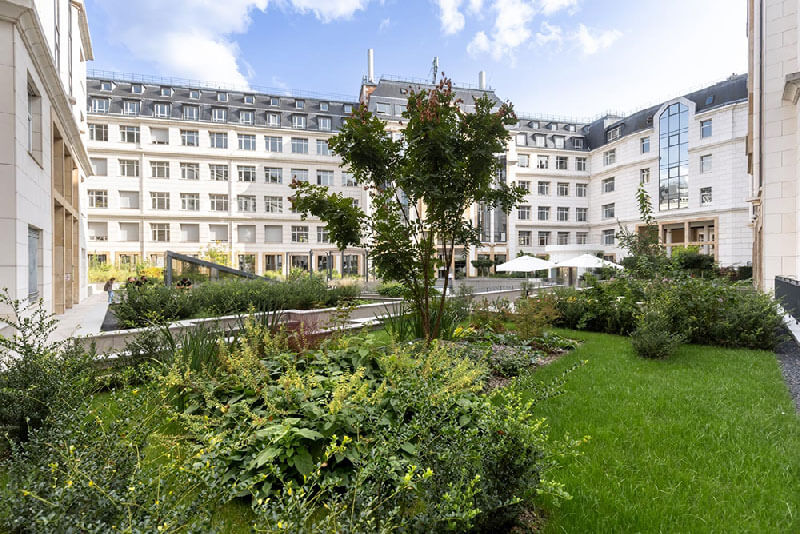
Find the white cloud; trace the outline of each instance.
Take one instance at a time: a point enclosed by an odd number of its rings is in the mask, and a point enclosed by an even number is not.
[[[154,0],[137,0],[135,9],[130,9],[130,0],[106,0],[98,4],[105,10],[111,37],[137,59],[154,64],[155,70],[172,76],[219,82],[246,87],[249,78],[253,76],[252,68],[241,59],[239,47],[231,36],[247,32],[251,22],[251,13],[257,10],[266,11],[270,0]],[[365,7],[369,0],[277,0],[279,4],[302,13],[312,13],[319,19],[326,22],[339,18],[348,18],[356,11]]]
[[[543,21],[540,28],[540,32],[536,32],[536,42],[541,46],[552,42],[556,44],[561,44],[563,40],[562,32],[562,28],[556,25],[552,25],[545,21]]]
[[[609,47],[622,36],[621,32],[615,29],[609,30],[591,30],[583,24],[580,24],[577,31],[572,37],[578,44],[585,55],[593,55],[599,51]]]
[[[569,9],[571,14],[577,9],[578,1],[580,0],[540,0],[540,6],[541,12],[545,15],[551,15],[563,9]]]
[[[514,53],[515,49],[526,42],[531,36],[531,31],[528,26],[536,13],[532,2],[528,0],[495,0],[492,6],[492,10],[495,14],[495,22],[490,37],[483,31],[477,33],[467,47],[468,54],[475,55],[488,52],[494,60],[498,61],[507,56],[513,64],[515,59]]]
[[[476,15],[480,15],[483,5],[483,0],[469,0],[468,9],[470,13]]]
[[[439,11],[439,15],[442,29],[445,34],[454,34],[463,29],[465,21],[464,15],[459,11],[460,5],[462,0],[437,0]]]
[[[389,27],[391,23],[391,19],[388,17],[383,19],[382,19],[379,25],[378,30],[379,32],[384,30]]]

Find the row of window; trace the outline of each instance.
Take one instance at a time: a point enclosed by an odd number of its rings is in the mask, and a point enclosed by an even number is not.
[[[520,230],[518,233],[518,245],[524,247],[533,245],[533,231],[529,230]],[[553,244],[551,239],[553,232],[549,231],[538,231],[536,237],[539,246],[548,246]],[[604,230],[601,235],[602,245],[615,245],[616,233],[612,228],[611,230]],[[559,231],[555,232],[557,245],[571,245],[571,232]],[[582,245],[588,243],[588,232],[575,232],[575,244]]]
[[[545,155],[537,155],[536,164],[536,168],[540,170],[547,170],[550,166],[550,157]],[[554,160],[555,164],[554,169],[559,170],[568,170],[568,162],[569,158],[566,156],[555,156]],[[587,157],[575,157],[575,171],[587,171]],[[529,155],[525,154],[518,154],[518,166],[521,168],[529,168],[531,164]]]
[[[712,119],[700,120],[701,138],[710,138],[713,134],[713,124]],[[611,142],[616,140],[621,136],[622,130],[622,125],[609,129],[606,134],[607,142]],[[641,153],[645,153],[649,152],[650,146],[650,142],[649,137],[642,137],[640,140],[640,148]],[[671,108],[677,104],[675,104],[669,107]],[[688,118],[688,112],[687,114],[687,120]]]
[[[174,93],[174,88],[167,86],[160,86],[159,91],[159,95],[163,97],[172,97]],[[230,93],[222,91],[217,91],[214,98],[219,102],[230,102]],[[113,81],[100,81],[100,91],[112,91],[114,87]],[[144,94],[144,88],[143,84],[131,84],[131,94]],[[202,94],[201,89],[190,89],[187,96],[191,99],[200,99]],[[243,94],[242,99],[243,104],[255,104],[255,95],[251,94]],[[294,105],[295,109],[306,109],[307,105],[304,99],[294,99]],[[270,106],[280,106],[281,97],[271,96],[267,98]],[[319,111],[328,111],[331,103],[324,101],[318,101]],[[351,109],[347,113],[352,112],[352,104],[344,104],[345,109]]]
[[[543,134],[535,134],[537,133],[529,135],[534,140],[530,145],[541,148],[545,148],[547,145],[547,136]],[[566,136],[554,135],[552,138],[552,147],[559,149],[567,149]],[[570,137],[570,148],[575,149],[585,149],[584,137]],[[529,146],[529,136],[527,133],[518,133],[516,136],[516,142],[517,146]]]
[[[524,221],[532,220],[532,207],[529,205],[521,205],[517,207],[517,220]],[[570,214],[571,208],[567,207],[556,207],[556,220],[560,222],[565,222],[570,221]],[[547,206],[539,206],[537,209],[537,220],[542,221],[550,221],[551,207]],[[578,206],[575,210],[575,222],[588,222],[588,208]],[[613,218],[613,203],[612,206],[612,216]]]
[[[570,184],[567,182],[557,182],[556,186],[557,196],[562,197],[570,196]],[[539,195],[544,196],[550,195],[551,186],[551,182],[547,181],[539,181],[537,184],[537,191]],[[575,197],[587,197],[588,184],[582,183],[575,183]],[[518,185],[527,192],[531,192],[531,182],[526,180],[518,180]]]
[[[140,226],[138,222],[119,222],[119,241],[124,242],[134,242],[140,240]],[[161,242],[167,242],[172,240],[172,225],[168,223],[149,223],[152,241]],[[180,223],[180,242],[200,242],[200,223]],[[88,230],[89,241],[108,241],[108,223],[94,221],[89,223]],[[264,225],[263,243],[284,243],[283,225]],[[256,243],[256,225],[241,224],[236,226],[237,242],[242,243]],[[290,225],[290,243],[310,243],[310,227],[306,225]],[[213,242],[229,242],[228,225],[222,224],[209,224],[209,240]],[[329,233],[326,226],[315,226],[316,243],[323,244],[330,243]]]

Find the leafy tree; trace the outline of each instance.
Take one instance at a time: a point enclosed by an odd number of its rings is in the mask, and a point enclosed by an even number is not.
[[[435,88],[410,92],[407,108],[403,115],[407,122],[402,139],[394,139],[383,123],[363,106],[359,107],[329,144],[351,171],[357,183],[369,191],[372,212],[368,215],[339,195],[327,193],[327,188],[306,183],[293,183],[295,208],[306,215],[313,214],[327,223],[331,238],[341,250],[349,246],[368,246],[377,274],[385,279],[401,282],[414,309],[419,314],[426,339],[430,340],[439,336],[454,252],[457,246],[479,245],[479,231],[466,216],[473,205],[482,202],[494,208],[509,211],[524,196],[524,190],[496,180],[501,165],[496,155],[503,152],[509,136],[506,126],[514,124],[517,119],[510,104],[502,103],[497,110],[493,101],[486,96],[474,100],[474,112],[468,113],[462,109],[463,102],[456,98],[451,81],[444,77]],[[444,268],[444,291],[438,294],[433,288],[438,267]]]
[[[617,237],[622,248],[626,249],[630,255],[622,260],[622,264],[631,275],[642,278],[650,278],[670,267],[670,263],[666,251],[660,240],[658,225],[654,218],[651,200],[642,183],[636,193],[641,220],[645,224],[633,230],[628,229],[620,223]]]

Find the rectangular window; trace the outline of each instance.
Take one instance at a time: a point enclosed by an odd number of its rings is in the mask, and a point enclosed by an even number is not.
[[[169,178],[170,173],[169,170],[169,161],[151,161],[151,178],[160,178],[165,179]]]
[[[527,144],[527,134],[523,133],[518,133],[516,136],[516,142],[517,146],[526,146]]]
[[[278,225],[264,225],[264,243],[282,243],[283,239],[283,230],[282,226]]]
[[[564,149],[565,145],[565,138],[562,136],[554,136],[553,139],[554,140],[555,148],[560,149]]]
[[[327,102],[321,102],[320,101],[319,106],[320,111],[328,111],[329,109],[329,103]]]
[[[517,209],[517,216],[518,220],[531,220],[531,206],[527,205],[520,205]]]
[[[344,104],[343,107],[343,112],[346,114],[352,114],[353,110],[352,104]]]
[[[615,188],[615,177],[605,178],[601,183],[602,185],[602,192],[607,193],[614,192]]]
[[[330,243],[330,240],[328,228],[325,226],[319,226],[316,228],[317,232],[317,243]]]
[[[91,208],[108,208],[108,190],[88,190],[89,206]]]
[[[711,172],[712,168],[712,155],[705,155],[700,158],[700,174]]]
[[[266,151],[268,152],[281,153],[283,144],[282,142],[282,138],[277,136],[265,136],[265,141]]]
[[[577,157],[576,160],[576,171],[586,171],[587,169],[587,164],[586,166],[587,158],[585,157]]]
[[[150,127],[151,141],[152,144],[161,145],[167,145],[169,142],[169,130],[166,128],[154,128]]]
[[[331,156],[331,152],[329,148],[327,140],[322,140],[318,139],[316,141],[317,155]]]
[[[308,182],[308,169],[291,169],[291,180],[299,182]]]
[[[649,153],[650,149],[650,140],[649,136],[645,137],[640,138],[640,151],[642,154],[647,153]]]
[[[306,126],[306,117],[303,115],[293,115],[292,118],[292,126],[297,129],[304,129]]]
[[[267,125],[273,127],[279,127],[280,125],[280,115],[277,113],[267,113]]]
[[[379,114],[385,114],[387,115],[391,113],[391,105],[386,103],[379,102],[377,103],[376,104],[376,113]]]
[[[199,242],[199,224],[180,224],[181,240],[183,242],[187,242],[194,243]]]
[[[123,100],[123,114],[128,115],[139,115],[141,107],[141,102],[137,100]]]
[[[621,134],[621,132],[622,126],[618,126],[608,130],[607,135],[607,142],[611,142],[619,138]]]
[[[238,182],[256,182],[256,167],[247,165],[237,165],[238,175]]]
[[[602,235],[602,241],[604,245],[615,245],[615,238],[616,234],[614,229],[610,229],[608,230],[603,230]]]
[[[569,239],[570,233],[568,232],[558,232],[557,235],[557,244],[560,245],[568,245],[569,243]]]
[[[539,232],[538,233],[538,242],[539,246],[548,246],[550,243],[550,237],[551,233],[546,231],[541,231]]]
[[[534,135],[535,145],[537,147],[541,148],[545,147],[546,143],[546,139],[545,136],[540,134],[541,135]]]
[[[278,196],[264,196],[264,200],[265,210],[266,213],[283,213],[283,201],[282,197]]]
[[[549,165],[549,160],[548,156],[543,155],[539,155],[538,157],[537,155],[537,169],[548,169]]]
[[[346,187],[354,187],[357,185],[354,177],[352,173],[343,172],[342,175],[342,185]]]
[[[169,87],[161,87],[160,90],[160,96],[163,96],[168,97],[172,96],[172,89]]]
[[[604,152],[604,165],[606,166],[614,164],[616,161],[616,149],[613,149],[608,151]]]
[[[558,207],[557,210],[557,220],[560,222],[565,222],[569,221],[569,207]]]
[[[139,209],[140,204],[139,201],[139,191],[119,191],[120,205],[120,209]]]
[[[238,145],[240,150],[255,151],[256,147],[256,136],[251,134],[238,134]]]
[[[188,180],[199,180],[199,163],[180,162],[181,174],[181,179]]]
[[[587,184],[580,184],[580,183],[575,185],[576,198],[577,197],[586,197],[587,195]]]
[[[113,87],[113,86],[112,82],[108,81],[101,81],[100,86],[100,90],[103,91],[112,91]]]
[[[302,100],[296,100],[295,103],[295,108],[298,109],[304,109],[304,101]]]
[[[550,207],[544,206],[540,206],[539,205],[537,214],[538,216],[538,220],[541,221],[548,221],[549,219],[550,211]]]
[[[556,156],[556,169],[559,170],[567,170],[568,166],[568,157],[564,156]]]
[[[191,105],[183,105],[183,116],[184,120],[199,120],[199,106]]]
[[[170,196],[169,192],[150,192],[151,200],[151,209],[156,210],[170,210]]]
[[[210,178],[213,181],[229,181],[229,169],[228,165],[216,164],[209,164]]]
[[[224,132],[209,132],[210,146],[212,148],[228,149],[228,134]]]
[[[583,149],[584,147],[584,139],[580,137],[576,137],[572,138],[572,144],[574,149]]]
[[[254,116],[255,112],[251,110],[239,110],[239,123],[247,125],[252,125],[254,122]]]
[[[334,178],[334,172],[331,170],[317,170],[316,176],[317,180],[317,185],[332,186]]]
[[[531,182],[527,180],[522,180],[518,182],[519,187],[521,187],[525,192],[529,193],[530,191],[531,186]]]
[[[538,182],[538,194],[541,195],[549,195],[549,188],[550,182],[547,182],[542,181]]]
[[[255,225],[237,225],[237,240],[241,243],[255,243],[256,239]],[[240,269],[249,272],[254,272],[254,266],[255,256],[246,254],[244,255],[239,255]]]
[[[119,223],[120,235],[120,240],[126,242],[139,241],[139,223],[124,223]]]
[[[529,155],[525,154],[520,154],[518,157],[518,163],[519,167],[524,168],[528,168],[529,166]]]
[[[105,158],[90,158],[90,162],[92,167],[94,177],[95,176],[108,176],[108,160]]]
[[[602,218],[605,220],[614,218],[615,214],[615,206],[614,202],[609,204],[602,205]]]
[[[190,90],[189,93],[189,98],[194,99],[199,99],[201,95],[201,92],[198,90]]]
[[[159,242],[166,242],[170,241],[170,225],[167,223],[151,223],[151,229],[152,241]]]
[[[579,222],[587,222],[588,220],[588,208],[583,207],[580,207],[576,208],[576,221]]]
[[[156,102],[153,106],[153,112],[155,117],[166,118],[171,117],[171,105],[168,103],[160,102]]]
[[[227,122],[227,108],[212,108],[211,118],[213,122]]]
[[[701,128],[701,138],[707,138],[712,136],[712,119],[707,119],[709,120],[704,120],[700,122]]]
[[[108,141],[108,124],[89,124],[89,136],[90,140],[95,141]]]
[[[180,193],[181,203],[181,209],[188,211],[199,211],[200,207],[200,202],[199,193]]]
[[[238,195],[237,198],[238,212],[256,212],[256,196],[252,195]]]
[[[331,118],[327,117],[319,117],[318,120],[318,125],[320,130],[326,131],[330,131],[332,126]]]
[[[564,197],[569,195],[569,183],[557,183],[557,195],[561,197]]]
[[[588,240],[588,233],[586,232],[576,232],[576,244],[583,245],[583,244],[587,244]]]
[[[648,168],[643,168],[641,169],[640,170],[640,185],[650,184],[650,169]]]
[[[301,154],[308,154],[308,139],[302,138],[296,138],[292,137],[291,140],[291,149],[292,153]]]
[[[137,126],[120,126],[120,136],[122,142],[133,143],[140,143],[140,128]]]
[[[264,168],[265,178],[265,183],[272,184],[282,184],[282,168],[266,167]]]
[[[519,246],[531,246],[531,236],[532,232],[528,230],[518,231],[518,242]]]
[[[123,160],[119,160],[120,170],[120,176],[129,177],[139,177],[139,160]]]
[[[222,243],[228,242],[228,226],[224,224],[209,224],[209,235],[211,242]]]
[[[308,226],[292,225],[291,230],[291,241],[295,243],[303,243],[308,242]]]
[[[143,85],[139,84],[133,84],[131,87],[131,92],[135,94],[142,94],[144,90]]]
[[[700,206],[707,206],[712,204],[712,187],[705,187],[700,189]]]
[[[110,101],[106,98],[91,98],[90,103],[90,112],[100,114],[105,114],[109,112]]]
[[[229,207],[229,200],[228,195],[224,194],[209,194],[210,206],[211,211],[228,211]]]
[[[181,130],[181,142],[183,146],[199,146],[199,132],[196,130]]]
[[[218,92],[217,95],[217,101],[222,102],[227,102],[228,100],[228,93],[224,92]]]

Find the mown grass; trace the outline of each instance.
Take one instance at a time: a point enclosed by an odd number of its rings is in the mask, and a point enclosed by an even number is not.
[[[580,348],[535,373],[545,382],[579,359],[589,363],[569,376],[565,394],[539,405],[540,414],[548,419],[554,435],[591,436],[580,457],[572,461],[559,476],[573,498],[557,507],[544,505],[547,515],[545,532],[800,532],[800,422],[773,354],[760,351],[722,349],[708,346],[683,346],[675,356],[665,361],[644,360],[634,355],[628,337],[560,330],[561,334],[584,341]]]

